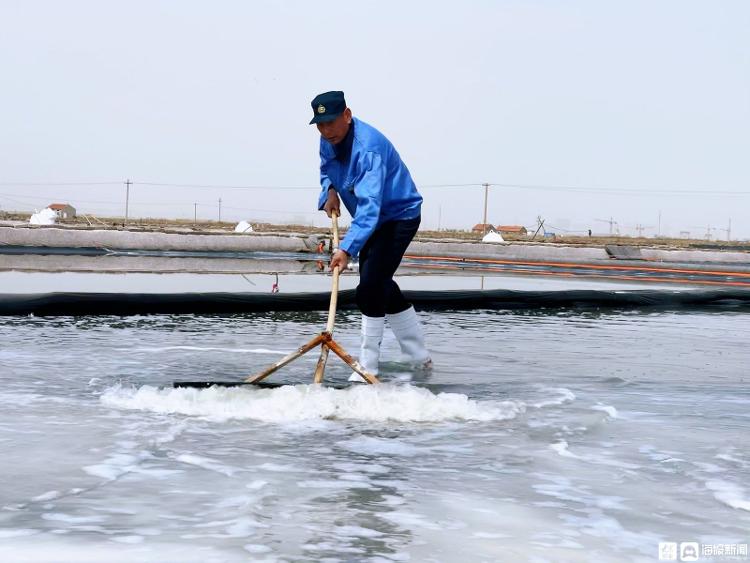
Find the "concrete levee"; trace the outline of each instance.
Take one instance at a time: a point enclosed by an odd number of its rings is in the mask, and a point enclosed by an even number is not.
[[[325,239],[326,235],[311,235],[278,233],[248,234],[216,233],[187,233],[91,229],[76,229],[56,227],[30,228],[0,227],[0,246],[47,248],[91,248],[117,250],[233,252],[316,252],[318,242]],[[511,242],[501,244],[451,240],[440,241],[434,240],[413,240],[407,251],[407,255],[425,257],[582,264],[602,264],[623,265],[629,263],[652,267],[667,267],[679,264],[688,264],[697,268],[705,268],[713,265],[743,270],[750,267],[750,252],[736,251],[638,247],[643,260],[637,262],[612,258],[603,247],[589,247],[556,243]],[[232,265],[228,270],[235,271],[236,266]]]
[[[750,253],[746,252],[639,248],[644,260],[623,260],[612,258],[604,248],[573,246],[558,244],[509,243],[503,244],[468,242],[425,242],[413,241],[407,251],[407,255],[420,256],[429,256],[441,258],[458,257],[469,259],[483,259],[517,261],[575,263],[583,264],[606,263],[613,265],[635,265],[657,267],[663,265],[691,264],[698,266],[702,264],[722,264],[727,266],[750,267]]]
[[[542,245],[523,243],[498,244],[475,242],[427,242],[413,241],[407,249],[407,255],[420,256],[447,257],[456,257],[476,259],[491,259],[521,261],[559,261],[584,263],[600,260],[608,260],[608,256],[603,248]]]
[[[0,246],[18,246],[72,248],[103,248],[121,250],[137,249],[141,250],[224,251],[248,252],[259,251],[306,252],[314,248],[317,237],[306,237],[298,235],[234,234],[199,234],[127,231],[117,230],[86,230],[55,228],[7,228],[0,228]]]
[[[641,248],[641,254],[648,260],[667,262],[694,263],[721,263],[734,264],[750,266],[750,252],[699,250],[657,249]]]

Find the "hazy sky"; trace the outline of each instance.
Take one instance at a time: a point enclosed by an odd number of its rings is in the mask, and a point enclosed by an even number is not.
[[[221,197],[223,219],[329,224],[317,207],[318,139],[309,102],[320,91],[343,89],[354,114],[383,131],[396,145],[424,196],[423,227],[467,228],[482,220],[483,182],[491,182],[488,222],[533,224],[539,214],[557,231],[590,229],[604,233],[611,227],[601,219],[615,218],[623,235],[641,224],[653,235],[661,221],[661,232],[677,236],[681,230],[725,239],[730,217],[733,237],[750,238],[750,5],[748,1],[391,1],[63,1],[0,1],[0,209],[32,210],[54,201],[68,201],[84,214],[124,215],[125,179],[132,178],[130,215],[192,217],[196,201],[199,218],[216,218]],[[226,187],[152,186],[147,183]]]

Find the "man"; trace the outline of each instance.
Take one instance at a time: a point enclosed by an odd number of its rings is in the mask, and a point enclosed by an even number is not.
[[[340,90],[319,94],[311,101],[314,117],[309,124],[316,124],[320,134],[320,166],[322,190],[317,207],[331,217],[333,213],[340,214],[341,199],[352,217],[352,223],[339,248],[334,251],[330,264],[331,270],[337,266],[344,272],[351,258],[359,256],[360,282],[356,291],[356,302],[362,314],[360,364],[370,373],[377,374],[385,319],[398,339],[402,351],[415,366],[428,370],[432,363],[425,346],[422,328],[413,306],[405,300],[393,276],[420,224],[422,197],[418,192],[408,170],[390,141],[376,129],[353,116]],[[362,380],[356,373],[349,380]]]

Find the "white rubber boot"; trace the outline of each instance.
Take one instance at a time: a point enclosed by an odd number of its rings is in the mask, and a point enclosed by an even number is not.
[[[432,368],[432,361],[425,345],[424,336],[421,324],[413,306],[401,313],[385,315],[387,320],[398,341],[403,353],[416,368],[426,370]]]
[[[363,315],[361,317],[361,344],[360,353],[358,361],[366,371],[374,375],[378,375],[378,368],[380,352],[384,329],[385,317],[370,317]],[[366,382],[358,373],[353,372],[349,378],[349,381],[356,382]]]

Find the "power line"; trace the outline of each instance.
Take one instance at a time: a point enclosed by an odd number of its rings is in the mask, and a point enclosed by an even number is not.
[[[69,198],[61,197],[58,199],[69,199],[74,200],[78,203],[95,204],[117,205],[121,205],[121,201],[99,200],[83,200],[76,198]],[[28,201],[32,200],[42,202],[47,202],[51,199],[47,197],[31,197],[29,198],[23,197]],[[16,198],[16,194],[12,194],[0,193],[0,195],[8,199]],[[153,203],[149,202],[149,205],[174,205],[174,202],[162,203],[155,202]]]
[[[32,207],[36,204],[30,203],[29,203],[27,199],[26,201],[17,199],[14,197],[3,194],[0,194],[1,195],[6,199],[9,201],[16,202],[14,203],[26,206],[32,206]]]
[[[529,190],[548,190],[585,193],[600,193],[629,195],[636,193],[643,193],[651,195],[750,195],[750,191],[706,188],[645,187],[625,186],[593,186],[513,183],[501,182],[489,182],[489,187]],[[321,186],[315,185],[243,185],[221,184],[202,184],[138,181],[132,181],[130,185],[173,188],[208,189],[253,190],[271,189],[276,190],[319,190]],[[88,182],[71,182],[0,182],[0,186],[25,186],[46,187],[69,186],[97,186],[122,185],[124,181]],[[459,188],[472,187],[484,187],[485,183],[481,182],[472,183],[418,184],[419,189]]]
[[[547,224],[546,225],[546,226],[553,230],[562,232],[567,233],[580,233],[584,234],[587,233],[587,230],[578,230],[566,229]]]
[[[0,186],[76,186],[88,185],[92,186],[109,185],[121,185],[123,181],[109,181],[105,182],[0,182]]]
[[[183,184],[167,183],[145,182],[133,182],[133,185],[139,185],[157,187],[170,187],[181,188],[204,189],[226,189],[249,190],[271,189],[280,190],[297,190],[320,189],[320,186],[284,186],[262,185],[222,185],[200,184]]]
[[[227,206],[222,203],[222,209],[246,212],[247,213],[265,213],[288,214],[300,215],[301,214],[317,216],[320,212],[280,210]],[[137,202],[130,207],[169,206],[175,208],[182,208],[188,205],[192,205],[195,207],[215,207],[214,202],[203,202],[183,203],[172,201],[170,202],[151,202],[143,203]],[[41,204],[33,202],[48,202],[50,198],[27,198],[19,199],[10,194],[0,193],[0,197],[9,201],[26,206],[37,207]],[[122,205],[120,201],[84,200],[75,199],[76,205],[85,204],[105,205],[115,207]]]
[[[750,191],[721,189],[697,188],[668,188],[646,187],[622,187],[600,186],[583,186],[509,183],[489,182],[489,187],[536,190],[548,190],[587,193],[605,193],[629,195],[635,193],[644,193],[654,195],[749,195]],[[419,188],[442,188],[475,187],[484,187],[486,183],[472,183],[468,184],[432,184],[418,185]]]
[[[15,194],[0,193],[0,197],[11,200],[30,205],[35,205],[30,201],[43,202],[49,202],[50,198],[46,197],[24,197],[23,200],[17,199]],[[71,198],[61,197],[58,199],[69,199],[77,204],[96,204],[121,206],[123,204],[119,201],[111,200],[87,200],[76,198]],[[145,203],[134,202],[136,206],[142,206],[146,205],[151,206],[173,206],[180,205],[180,203],[173,200],[168,202],[155,202],[149,201]],[[198,202],[199,205],[204,206],[214,205],[216,204]]]
[[[278,213],[294,215],[298,215],[302,214],[318,216],[322,211],[313,212],[309,211],[300,211],[280,210],[259,209],[253,208],[242,208],[222,205],[222,209],[229,209],[237,211],[250,212]]]
[[[321,190],[321,185],[300,185],[296,186],[286,185],[251,185],[205,184],[180,183],[166,182],[131,181],[131,185],[137,185],[159,187],[190,188],[199,189],[233,189],[248,190],[271,189],[301,190],[314,189]],[[125,181],[110,181],[106,182],[0,182],[0,186],[25,186],[46,187],[69,186],[91,186],[114,185],[122,185]],[[463,183],[461,184],[427,184],[419,185],[420,188],[435,188],[480,186],[482,183]]]
[[[749,195],[750,191],[742,191],[710,189],[702,188],[698,189],[680,188],[647,188],[625,187],[610,187],[550,185],[524,184],[490,183],[491,186],[526,189],[553,190],[587,193],[615,193],[627,195],[635,193],[644,193],[654,195],[663,195],[667,194],[684,195]]]
[[[465,187],[484,186],[484,183],[468,183],[464,184],[418,184],[418,188],[436,188],[457,187]],[[492,185],[494,184],[489,184]]]

